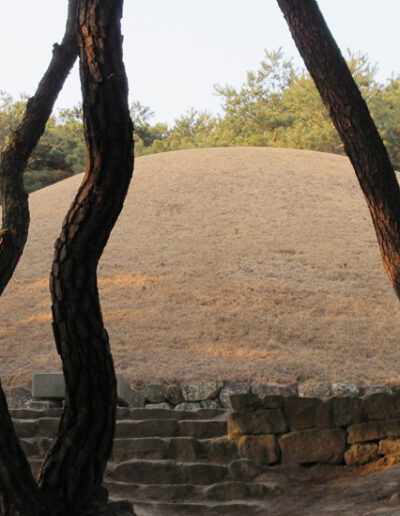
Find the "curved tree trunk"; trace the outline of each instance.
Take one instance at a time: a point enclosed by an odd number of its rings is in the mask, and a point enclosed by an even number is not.
[[[120,20],[122,13],[122,0],[107,2],[103,0],[80,0],[78,11],[78,35],[80,50],[85,135],[88,151],[88,162],[83,182],[65,220],[56,246],[50,281],[52,298],[53,326],[57,349],[62,359],[66,385],[66,400],[57,438],[41,469],[39,483],[43,491],[63,500],[71,512],[96,514],[95,503],[104,504],[106,493],[100,488],[107,461],[111,451],[115,423],[116,399],[116,381],[108,336],[103,324],[97,288],[97,265],[113,226],[122,208],[133,170],[133,144],[132,125],[129,114],[127,81],[122,58],[122,39],[120,29]]]
[[[4,290],[13,273],[21,255],[27,238],[29,223],[28,197],[23,186],[23,173],[30,155],[42,135],[58,94],[77,56],[76,25],[76,0],[70,0],[65,34],[61,44],[54,46],[52,60],[33,97],[29,100],[22,120],[1,156],[0,171],[0,180],[3,227],[0,231],[0,295]],[[17,439],[7,407],[6,400],[0,383],[0,514],[5,516],[24,515],[48,515],[56,513],[46,510],[37,485],[32,476],[29,465]]]
[[[16,437],[14,429],[7,408],[7,404],[3,392],[0,386],[0,514],[3,516],[50,516],[50,512],[47,512],[45,504],[41,501],[38,487],[31,473],[29,465]]]
[[[314,81],[322,99],[342,140],[355,171],[372,217],[384,265],[397,297],[400,299],[400,190],[394,170],[385,147],[363,99],[340,51],[328,28],[315,0],[277,0],[288,24],[294,40]]]

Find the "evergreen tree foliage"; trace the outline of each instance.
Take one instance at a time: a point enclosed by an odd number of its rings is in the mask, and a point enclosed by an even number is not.
[[[221,98],[222,114],[218,116],[192,109],[176,119],[171,127],[162,123],[152,123],[154,115],[150,108],[136,101],[131,104],[130,111],[135,130],[135,152],[137,156],[167,151],[205,147],[228,146],[269,146],[307,149],[344,154],[343,146],[308,72],[296,69],[291,60],[286,58],[281,48],[271,52],[266,51],[258,70],[247,72],[246,82],[239,88],[217,85],[214,90]],[[25,188],[30,192],[69,176],[84,171],[86,158],[82,122],[82,107],[78,105],[71,109],[65,109],[50,118],[45,133],[31,157],[25,176]],[[383,84],[379,84],[376,79],[377,66],[370,63],[367,54],[347,52],[347,63],[377,125],[394,165],[400,170],[400,76],[393,76]],[[7,137],[16,126],[24,109],[26,98],[15,100],[5,92],[0,92],[0,150],[4,147]]]

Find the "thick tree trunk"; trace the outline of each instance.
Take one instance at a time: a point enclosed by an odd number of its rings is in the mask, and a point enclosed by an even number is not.
[[[1,157],[0,170],[0,178],[3,227],[0,231],[0,295],[4,290],[15,269],[23,250],[27,237],[29,221],[28,198],[23,186],[23,173],[30,155],[42,135],[58,94],[77,56],[76,23],[76,0],[70,0],[68,17],[65,35],[60,45],[55,45],[51,62],[37,89],[35,95],[29,100],[22,120],[12,137]],[[0,384],[0,514],[9,516],[20,515],[48,515],[56,513],[46,509],[37,485],[31,474],[30,468],[16,436],[7,407],[6,400]]]
[[[133,170],[133,145],[132,124],[129,116],[127,80],[122,59],[122,39],[120,29],[120,20],[122,13],[122,0],[107,2],[103,0],[80,0],[78,11],[78,35],[80,50],[85,135],[88,151],[88,162],[83,182],[67,215],[56,246],[50,281],[53,306],[53,326],[57,349],[62,359],[66,385],[65,407],[56,440],[41,469],[39,483],[43,491],[63,500],[72,513],[99,514],[96,503],[104,505],[105,492],[100,488],[107,461],[111,451],[115,423],[116,399],[116,381],[108,336],[103,324],[97,288],[97,265],[113,226],[122,208]]]
[[[38,487],[32,476],[29,465],[16,437],[14,429],[8,412],[5,397],[0,385],[0,514],[3,516],[50,516],[51,513],[46,511],[46,505],[42,503]]]
[[[277,0],[288,24],[294,40],[314,81],[324,103],[342,140],[355,171],[369,208],[375,229],[385,269],[397,295],[400,300],[400,190],[394,170],[385,147],[373,121],[342,55],[326,24],[315,0]]]

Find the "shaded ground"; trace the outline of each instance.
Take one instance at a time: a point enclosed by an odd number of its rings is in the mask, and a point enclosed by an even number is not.
[[[276,479],[286,486],[284,493],[274,499],[270,506],[266,506],[268,516],[316,516],[322,515],[340,516],[352,516],[371,515],[400,516],[400,467],[381,470],[367,474],[367,471],[346,469],[342,466],[321,466],[306,470],[302,468],[276,475]]]
[[[346,158],[317,152],[266,148],[223,148],[180,151],[137,158],[133,182],[125,207],[100,264],[99,273],[102,304],[117,369],[135,383],[195,379],[211,379],[291,382],[310,378],[364,383],[385,382],[398,379],[400,313],[397,301],[383,270],[371,221],[353,172]],[[52,339],[48,279],[54,241],[60,230],[61,223],[81,179],[76,176],[32,194],[30,198],[32,219],[29,240],[22,260],[0,303],[0,375],[5,386],[29,384],[32,371],[54,371],[60,367]]]

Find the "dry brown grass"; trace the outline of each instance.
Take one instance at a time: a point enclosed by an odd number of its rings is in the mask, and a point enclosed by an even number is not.
[[[99,282],[105,321],[109,332],[117,370],[127,375],[134,383],[208,378],[290,382],[303,379],[346,380],[360,383],[383,382],[398,379],[400,313],[398,303],[383,270],[370,218],[347,158],[308,151],[260,148],[235,148],[180,151],[137,158],[133,183],[123,211],[99,266]],[[52,339],[47,275],[50,267],[54,242],[63,218],[81,179],[77,176],[30,195],[32,218],[29,241],[14,278],[0,301],[0,372],[5,385],[28,384],[32,371],[57,370],[60,366]]]

